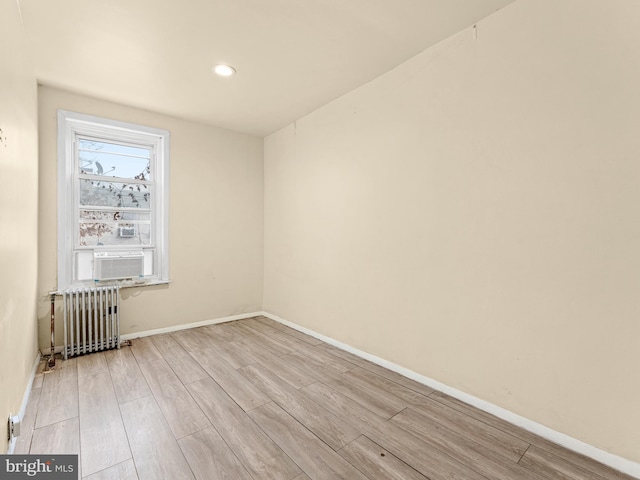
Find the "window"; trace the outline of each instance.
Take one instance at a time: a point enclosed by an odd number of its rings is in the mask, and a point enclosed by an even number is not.
[[[163,283],[168,281],[168,193],[169,131],[141,126],[60,110],[58,114],[58,290],[74,286],[121,281],[138,284]]]

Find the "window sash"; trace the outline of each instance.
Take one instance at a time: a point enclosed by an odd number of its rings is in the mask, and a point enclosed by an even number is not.
[[[89,137],[76,133],[74,144],[74,190],[76,203],[74,237],[74,249],[94,249],[99,246],[106,248],[130,247],[134,245],[144,248],[154,248],[155,235],[154,206],[154,192],[155,178],[150,174],[156,170],[154,163],[155,158],[154,147],[144,143],[130,142],[119,142],[107,136],[101,137],[97,136]],[[149,174],[150,180],[142,180],[124,177],[88,174],[80,173],[81,169],[80,145],[82,140],[88,139],[93,142],[113,145],[114,149],[120,146],[130,147],[147,150],[149,154],[148,159]],[[85,182],[99,182],[109,186],[108,192],[97,189],[94,195],[99,194],[120,202],[138,203],[143,201],[141,197],[146,194],[148,207],[136,207],[120,205],[96,205],[83,201],[81,192]],[[138,223],[119,221],[111,221],[107,219],[85,220],[81,218],[83,211],[100,211],[115,214],[125,208],[129,211],[150,212],[150,221]],[[149,225],[148,241],[143,242],[140,236],[140,244],[128,240],[117,243],[112,240],[121,224],[132,224]],[[134,185],[141,194],[141,186],[147,191],[136,197]],[[110,238],[109,243],[100,243],[100,236],[103,242]],[[112,185],[121,185],[120,191]],[[146,241],[148,235],[144,235]],[[132,189],[130,193],[128,186]],[[103,207],[98,209],[93,207]]]
[[[133,246],[145,248],[155,248],[154,244],[156,235],[150,209],[129,209],[125,212],[121,209],[106,209],[94,210],[81,207],[78,213],[78,221],[75,228],[76,234],[75,249],[83,250],[96,248],[91,239],[86,237],[102,236],[104,241],[113,237],[124,239],[119,242],[103,243],[104,248],[116,248],[125,247],[129,248]],[[133,226],[135,234],[131,237],[120,236],[119,228],[126,228]],[[96,216],[98,218],[83,218],[83,214]],[[83,235],[82,232],[90,232],[93,228],[94,235]],[[120,218],[114,218],[120,213]],[[130,216],[139,218],[125,218]],[[134,241],[137,237],[139,242]]]

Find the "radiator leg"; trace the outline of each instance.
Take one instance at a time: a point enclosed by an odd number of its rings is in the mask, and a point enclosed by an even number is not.
[[[115,289],[115,297],[116,321],[116,333],[115,335],[117,344],[115,348],[120,349],[121,345],[120,338],[120,314],[119,301],[120,297],[119,293],[119,289],[117,286]]]
[[[50,317],[51,325],[51,347],[50,356],[48,362],[48,368],[51,369],[55,367],[55,294],[51,294],[50,298],[51,302],[51,319]]]
[[[68,351],[69,343],[73,344],[73,323],[68,320],[69,316],[68,305],[68,296],[66,290],[62,295],[63,303],[63,327],[64,325],[63,334],[64,338],[63,345],[63,357],[66,361],[68,357]],[[68,340],[71,339],[71,342]]]

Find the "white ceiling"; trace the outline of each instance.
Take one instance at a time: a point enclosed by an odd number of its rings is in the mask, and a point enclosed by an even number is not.
[[[263,136],[275,131],[319,107],[382,74],[443,39],[473,24],[515,0],[93,0],[19,0],[24,24],[33,53],[36,72],[39,83],[141,108],[242,132]],[[209,70],[216,63],[227,63],[237,68],[237,75],[230,78],[217,77]]]

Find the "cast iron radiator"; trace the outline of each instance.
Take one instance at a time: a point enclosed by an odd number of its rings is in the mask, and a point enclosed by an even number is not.
[[[119,287],[115,286],[83,288],[63,291],[63,300],[64,348],[63,353],[64,359],[83,354],[111,349],[120,348],[120,321],[118,308],[119,302]]]

